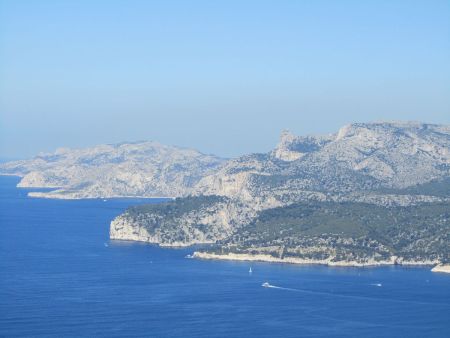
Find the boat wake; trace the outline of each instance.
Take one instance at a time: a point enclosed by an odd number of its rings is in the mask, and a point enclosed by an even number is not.
[[[290,288],[288,288],[272,285],[267,282],[265,282],[260,286],[267,288],[271,288],[276,289],[289,291],[302,292],[302,290]]]

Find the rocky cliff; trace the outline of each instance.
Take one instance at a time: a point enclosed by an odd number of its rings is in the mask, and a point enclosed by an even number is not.
[[[110,239],[132,240],[158,244],[165,246],[186,246],[197,244],[215,243],[219,239],[225,239],[232,235],[237,229],[245,224],[256,215],[255,210],[247,205],[233,201],[228,198],[219,196],[201,196],[180,198],[165,203],[133,207],[113,220],[110,227]]]

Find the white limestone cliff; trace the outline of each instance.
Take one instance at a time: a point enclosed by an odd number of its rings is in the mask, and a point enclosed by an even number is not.
[[[448,264],[439,264],[432,268],[434,269],[430,270],[433,272],[447,273],[450,273],[450,265]]]

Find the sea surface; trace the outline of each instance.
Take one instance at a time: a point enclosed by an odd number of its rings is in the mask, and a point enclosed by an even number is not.
[[[109,222],[129,206],[142,203],[157,203],[162,200],[127,199],[63,200],[36,199],[27,197],[28,190],[15,188],[18,177],[0,177],[0,337],[293,337],[450,337],[450,275],[433,273],[427,268],[386,267],[378,268],[353,268],[217,261],[204,261],[184,258],[192,249],[163,249],[153,245],[108,240]],[[265,288],[260,285],[265,281],[276,287]]]

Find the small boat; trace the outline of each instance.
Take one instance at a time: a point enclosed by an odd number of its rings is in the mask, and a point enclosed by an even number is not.
[[[250,266],[249,273],[250,274],[252,274],[252,268]]]
[[[268,288],[272,286],[267,282],[264,282],[262,285],[262,287]]]

